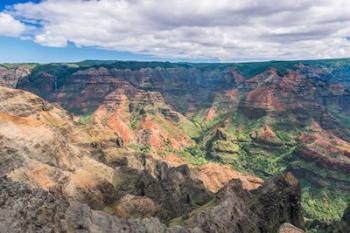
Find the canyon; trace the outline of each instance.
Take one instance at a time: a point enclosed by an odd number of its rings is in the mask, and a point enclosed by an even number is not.
[[[0,231],[9,232],[232,232],[349,232],[350,175],[350,59],[304,61],[276,61],[256,63],[179,63],[157,62],[87,61],[74,63],[38,64],[4,64],[0,67]]]

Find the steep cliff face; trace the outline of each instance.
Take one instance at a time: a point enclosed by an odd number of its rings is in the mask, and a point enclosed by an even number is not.
[[[0,94],[1,98],[0,105],[0,122],[1,126],[0,130],[1,173],[15,181],[19,181],[27,183],[34,187],[39,187],[45,190],[51,190],[79,200],[90,199],[93,205],[100,208],[101,204],[108,193],[104,189],[113,187],[113,169],[110,168],[94,159],[92,150],[82,144],[93,139],[87,130],[80,127],[73,122],[72,118],[67,112],[60,108],[46,102],[34,95],[23,91],[0,87]],[[113,140],[115,135],[104,133],[104,140]],[[97,133],[94,137],[98,137]]]
[[[12,68],[1,66],[0,67],[0,85],[8,87],[15,88],[16,87],[19,80],[23,78],[26,78],[31,72],[31,68],[29,67],[20,66]]]

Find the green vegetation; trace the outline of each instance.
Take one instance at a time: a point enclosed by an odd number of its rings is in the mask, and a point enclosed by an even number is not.
[[[135,70],[139,70],[143,68],[189,68],[192,66],[191,65],[184,63],[180,63],[160,62],[150,62],[144,61],[146,62],[130,61],[118,61],[108,60],[104,61],[94,60],[89,60],[78,63],[80,67],[89,67],[93,66],[98,67],[102,66],[107,68],[126,69]]]
[[[340,220],[342,216],[345,209],[350,202],[350,194],[347,194],[338,190],[334,190],[327,188],[323,188],[317,187],[317,188],[303,180],[300,180],[302,187],[302,205],[304,212],[305,218],[315,220],[313,219],[317,219],[321,221]]]
[[[333,109],[328,109],[329,111],[332,115],[334,117],[339,120],[342,124],[343,125],[347,127],[349,130],[350,128],[350,118],[347,116],[341,113],[340,112]]]
[[[92,124],[92,119],[91,115],[83,115],[85,116],[80,116],[78,120],[78,124],[84,125],[88,125]]]
[[[206,152],[204,148],[198,145],[197,145],[193,147],[185,148],[184,150],[177,152],[177,154],[185,159],[188,163],[198,165],[204,164],[208,162],[206,158]]]
[[[198,138],[200,136],[201,130],[199,126],[197,125],[186,119],[179,122],[178,125],[186,134],[192,138]]]
[[[279,157],[272,157],[262,151],[253,154],[246,146],[243,146],[243,148],[240,152],[239,156],[239,160],[242,164],[236,168],[242,170],[242,166],[246,172],[252,173],[259,176],[263,178],[266,178],[271,175],[277,173],[281,172],[281,166],[279,166],[279,161],[276,159]]]
[[[196,114],[193,118],[193,120],[194,124],[201,128],[202,126],[202,124],[204,120],[204,118],[201,113]]]
[[[239,153],[240,149],[239,145],[237,143],[233,143],[232,141],[221,140],[217,140],[212,143],[212,150],[217,151],[225,151],[233,153]]]
[[[90,107],[86,110],[81,107],[74,107],[69,109],[70,111],[71,112],[75,114],[76,115],[80,116],[84,116],[91,115],[94,111],[96,107],[94,106],[88,106]]]
[[[216,125],[222,123],[222,121],[228,117],[231,113],[225,113],[227,114],[222,114],[216,117],[212,120],[211,120],[205,124],[203,125],[202,126],[203,130],[206,131],[207,131]]]
[[[36,82],[41,80],[37,80],[41,73],[47,73],[51,75],[56,78],[56,87],[54,88],[60,88],[66,80],[68,78],[75,72],[79,70],[81,68],[79,67],[73,66],[70,64],[62,64],[58,63],[54,64],[50,64],[42,65],[35,66],[29,78],[30,81],[35,83]]]
[[[141,151],[141,146],[139,144],[131,143],[129,145],[128,143],[128,148],[129,148],[136,151]]]
[[[32,75],[34,75],[43,72],[49,73],[53,75],[60,75],[62,71],[64,74],[71,73],[75,69],[80,67],[75,65],[74,65],[71,63],[49,63],[51,64],[47,64],[37,65],[33,71],[32,70]]]
[[[141,148],[141,152],[145,154],[149,153],[151,150],[151,146],[149,145],[143,145]]]
[[[130,124],[130,127],[135,130],[137,128],[139,121],[137,117],[136,116],[132,116]]]
[[[279,75],[282,76],[286,74],[288,70],[293,69],[294,66],[300,62],[297,61],[271,61],[267,62],[261,62],[255,63],[257,62],[247,63],[239,63],[234,65],[235,68],[243,75],[248,78],[252,77],[267,70],[271,68],[276,68]]]
[[[232,113],[232,118],[233,126],[232,124],[233,129],[240,131],[241,131],[242,134],[247,135],[252,132],[264,126],[265,122],[268,120],[267,117],[267,116],[262,117],[256,120],[251,120],[246,117],[243,113],[239,111],[234,111],[236,112]]]
[[[328,169],[323,167],[318,166],[316,163],[303,161],[303,160],[296,159],[288,163],[294,168],[306,170],[311,171],[317,175],[318,177],[319,175],[321,180],[325,180],[328,178],[340,180],[347,182],[350,182],[350,176],[347,174],[340,171]]]
[[[34,63],[3,63],[5,64],[0,64],[0,66],[1,66],[8,69],[15,69],[19,67],[24,67],[30,69],[32,69],[39,65],[40,64]]]
[[[128,148],[142,153],[145,154],[150,153],[151,149],[151,146],[147,144],[148,145],[143,145],[134,143],[130,143],[129,145],[128,143]]]

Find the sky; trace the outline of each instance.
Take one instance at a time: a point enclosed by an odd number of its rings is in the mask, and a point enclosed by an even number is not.
[[[185,0],[34,0],[0,0],[0,62],[60,62],[79,61],[87,59],[142,60],[186,61],[201,62],[227,62],[248,61],[316,59],[350,57],[350,1],[346,0],[198,0],[191,1]]]

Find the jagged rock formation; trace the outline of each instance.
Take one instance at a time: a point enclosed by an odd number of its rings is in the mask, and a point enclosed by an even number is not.
[[[176,219],[171,222],[172,225],[177,224],[181,224],[190,227],[198,226],[208,232],[277,232],[281,224],[285,222],[289,222],[299,227],[303,227],[303,219],[300,204],[301,197],[299,191],[299,184],[291,174],[287,174],[284,176],[279,176],[267,181],[263,186],[250,192],[243,190],[240,182],[232,181],[220,191],[214,201],[199,209],[192,212],[187,216]],[[283,210],[279,209],[278,206],[283,206]]]
[[[156,218],[134,219],[120,219],[102,212],[92,210],[86,205],[74,201],[69,202],[46,191],[30,188],[26,185],[9,181],[3,178],[0,179],[0,232],[89,232],[94,233],[121,232],[136,233],[175,232],[218,233],[235,232],[239,233],[250,232],[277,232],[282,222],[290,222],[300,227],[304,225],[301,217],[300,200],[300,191],[290,176],[286,175],[271,180],[260,189],[253,193],[243,190],[239,182],[232,182],[220,192],[214,201],[189,214],[189,219],[185,220],[184,226],[174,226],[170,228],[161,223]],[[278,204],[273,208],[267,203],[259,201],[267,197],[270,193],[279,198],[275,200]],[[283,203],[291,197],[294,201]],[[248,200],[253,200],[252,204]]]

